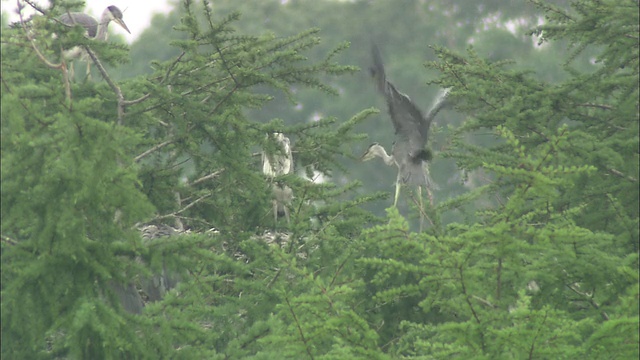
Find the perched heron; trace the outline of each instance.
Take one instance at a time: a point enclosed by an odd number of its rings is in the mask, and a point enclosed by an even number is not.
[[[178,273],[167,268],[167,265],[163,259],[162,268],[154,273],[151,278],[141,278],[140,281],[142,290],[147,297],[148,301],[153,302],[161,300],[168,291],[176,287],[180,279],[180,277]],[[143,243],[147,245],[151,244],[154,240],[167,237],[178,236],[184,232],[168,225],[160,224],[162,225],[148,225],[141,228]]]
[[[398,91],[386,78],[382,59],[378,48],[374,45],[372,49],[373,65],[370,70],[378,89],[384,96],[387,102],[389,112],[395,131],[396,138],[390,156],[382,146],[377,143],[371,144],[360,160],[365,161],[378,157],[382,158],[385,164],[390,166],[395,165],[398,169],[394,201],[394,206],[397,206],[401,186],[407,184],[418,186],[418,194],[421,206],[422,201],[421,190],[423,185],[428,192],[434,186],[429,176],[427,163],[432,157],[431,151],[426,147],[431,123],[438,112],[448,104],[447,96],[441,96],[425,117],[408,96]]]
[[[88,38],[100,41],[106,41],[108,37],[108,24],[112,21],[119,25],[129,33],[131,33],[123,20],[123,14],[121,10],[112,4],[106,8],[102,14],[99,22],[94,18],[84,13],[78,12],[74,12],[62,14],[58,19],[62,23],[69,26],[79,25],[86,29],[86,34]],[[86,53],[81,47],[75,47],[64,52],[64,57],[68,59],[81,58],[87,62],[87,77],[90,77],[90,62]],[[70,77],[73,78],[73,64],[70,65]]]
[[[123,309],[128,312],[134,314],[138,314],[142,313],[144,306],[143,301],[135,286],[132,282],[126,284],[122,284],[117,282],[113,280],[108,281],[108,285],[113,293],[115,293],[118,298]]]
[[[272,179],[278,176],[289,174],[293,172],[293,159],[290,145],[290,141],[283,133],[274,133],[273,135],[280,148],[281,154],[268,155],[265,151],[262,152],[263,174]],[[272,184],[273,208],[274,218],[276,222],[279,216],[285,216],[288,224],[290,222],[289,207],[293,199],[293,192],[291,188],[286,185],[276,181]]]
[[[108,283],[110,290],[117,296],[123,309],[132,314],[138,314],[142,313],[144,307],[147,302],[153,302],[161,300],[168,291],[176,287],[180,279],[180,275],[175,271],[169,270],[163,260],[162,268],[150,277],[142,277],[139,279],[141,291],[145,296],[145,300],[133,281],[123,284],[111,279]],[[180,235],[183,232],[168,225],[147,225],[139,228],[144,244],[148,246],[153,240],[160,238]]]

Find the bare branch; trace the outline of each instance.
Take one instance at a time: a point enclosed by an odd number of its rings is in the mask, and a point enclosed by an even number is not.
[[[200,197],[179,210],[170,214],[162,215],[157,216],[150,221],[151,222],[168,218],[174,218],[178,215],[184,212],[198,203],[207,198],[212,196],[212,194],[207,194]]]
[[[589,107],[598,108],[606,110],[613,110],[613,107],[608,105],[603,104],[585,103],[583,104],[579,104],[576,106],[585,107]]]
[[[577,289],[575,285],[571,284],[566,286],[575,293],[579,295],[585,300],[594,308],[599,310],[600,308],[599,304],[594,300],[595,292],[594,290],[592,293],[583,292]],[[601,315],[605,321],[609,321],[609,317],[608,315],[605,311],[601,311]]]
[[[10,245],[17,245],[18,243],[18,241],[8,236],[4,235],[1,236],[2,242],[2,243]]]
[[[33,2],[29,0],[25,0],[25,3],[29,4],[33,9],[39,12],[44,15],[46,15],[46,11]],[[19,4],[19,10],[21,10],[23,6],[24,5]]]
[[[611,168],[606,170],[610,173],[614,175],[627,180],[631,182],[638,182],[638,179],[635,178],[631,176],[628,176],[621,172],[615,169]]]
[[[118,125],[122,125],[124,116],[124,112],[125,102],[124,97],[120,89],[111,79],[103,66],[93,51],[87,45],[83,45],[83,47],[89,55],[96,66],[100,72],[102,76],[114,92],[117,98],[117,112],[118,116],[117,123]]]
[[[150,98],[151,94],[146,94],[141,97],[137,99],[128,101],[124,101],[124,104],[125,106],[134,105],[142,102],[149,98]]]
[[[202,177],[186,185],[189,186],[193,186],[205,181],[216,177],[226,170],[223,168],[221,169],[216,171],[208,175]]]
[[[483,304],[491,308],[497,309],[497,306],[493,304],[487,300],[486,300],[475,295],[472,295],[473,298]]]
[[[173,138],[172,140],[168,140],[162,143],[158,144],[139,155],[134,158],[134,162],[139,162],[141,159],[158,150],[176,141]]]
[[[70,106],[71,106],[71,94],[69,78],[66,64],[63,60],[61,63],[57,64],[50,62],[40,51],[36,45],[35,41],[27,29],[25,23],[22,13],[22,9],[25,7],[20,3],[20,0],[17,0],[18,13],[20,20],[21,26],[26,36],[39,59],[49,68],[62,71],[65,84],[65,90],[66,96]],[[28,4],[38,11],[44,13],[43,11],[33,4],[31,2],[27,1]]]

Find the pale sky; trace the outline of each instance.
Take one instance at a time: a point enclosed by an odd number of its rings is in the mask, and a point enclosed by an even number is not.
[[[132,34],[129,34],[119,26],[112,23],[109,26],[111,33],[123,35],[128,43],[133,42],[138,35],[146,28],[150,25],[152,16],[156,13],[167,13],[173,8],[168,4],[168,0],[86,0],[86,13],[98,19],[107,6],[114,5],[123,11],[123,19]],[[16,12],[17,6],[17,0],[2,0],[2,11],[10,13],[9,22],[20,21]],[[33,2],[44,8],[49,6],[48,1],[42,0],[34,0]],[[29,17],[33,12],[27,4],[23,13],[23,17]]]

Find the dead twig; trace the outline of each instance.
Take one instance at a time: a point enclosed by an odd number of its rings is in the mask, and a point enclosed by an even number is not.
[[[598,303],[594,300],[595,292],[596,291],[594,291],[589,294],[589,293],[578,290],[576,286],[572,284],[566,285],[566,286],[575,293],[579,295],[584,299],[593,307],[596,309],[600,310],[600,307]],[[605,321],[609,321],[609,317],[608,315],[605,311],[601,311],[601,315]]]
[[[626,175],[623,173],[615,169],[611,168],[609,169],[607,169],[609,173],[629,181],[632,182],[638,182],[638,179],[635,178],[631,176]]]
[[[100,72],[103,78],[114,92],[117,98],[117,125],[122,125],[124,117],[125,100],[121,90],[112,80],[109,76],[106,70],[93,51],[87,45],[83,45],[83,47],[91,58],[93,62],[96,66]]]
[[[181,209],[170,214],[156,216],[149,222],[152,222],[168,218],[173,218],[189,209],[205,199],[212,196],[212,194],[207,194],[202,196],[185,206]]]
[[[479,297],[475,295],[472,295],[473,298],[483,304],[491,308],[495,309],[498,307],[487,300]]]
[[[226,170],[223,168],[221,169],[216,171],[212,173],[195,180],[187,185],[189,186],[193,186],[205,181],[216,177]]]
[[[141,154],[135,157],[133,161],[138,162],[145,157],[154,152],[166,146],[171,144],[176,141],[175,139],[171,139],[156,145],[153,147],[147,150]]]
[[[17,4],[18,8],[17,11],[20,19],[21,27],[23,30],[33,49],[40,60],[49,68],[62,71],[65,85],[65,91],[66,97],[69,103],[69,107],[71,108],[71,96],[70,83],[66,64],[64,60],[57,64],[49,61],[36,46],[35,41],[27,29],[25,23],[22,13],[24,6],[19,0],[17,0]],[[44,13],[43,11],[33,4],[31,2],[27,1],[28,4],[38,11]]]

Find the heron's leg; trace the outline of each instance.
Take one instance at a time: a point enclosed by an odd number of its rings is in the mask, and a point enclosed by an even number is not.
[[[397,207],[397,203],[399,196],[401,186],[400,182],[396,182],[396,186],[394,200],[394,207]]]
[[[424,228],[425,212],[422,195],[422,186],[419,185],[417,189],[418,195],[419,208],[420,216],[420,224],[419,231],[422,232]]]
[[[290,225],[290,215],[289,211],[288,206],[283,204],[283,207],[285,216],[287,223],[287,225]]]
[[[68,74],[70,81],[70,82],[74,82],[74,63],[71,59],[68,63]]]
[[[432,192],[429,187],[425,187],[427,192],[427,195],[429,199],[430,206],[433,207],[434,203],[433,193]]]
[[[272,200],[273,207],[272,209],[274,216],[274,229],[277,229],[278,213],[278,204],[276,200]]]
[[[91,80],[91,60],[89,59],[87,59],[86,76],[86,80]]]

